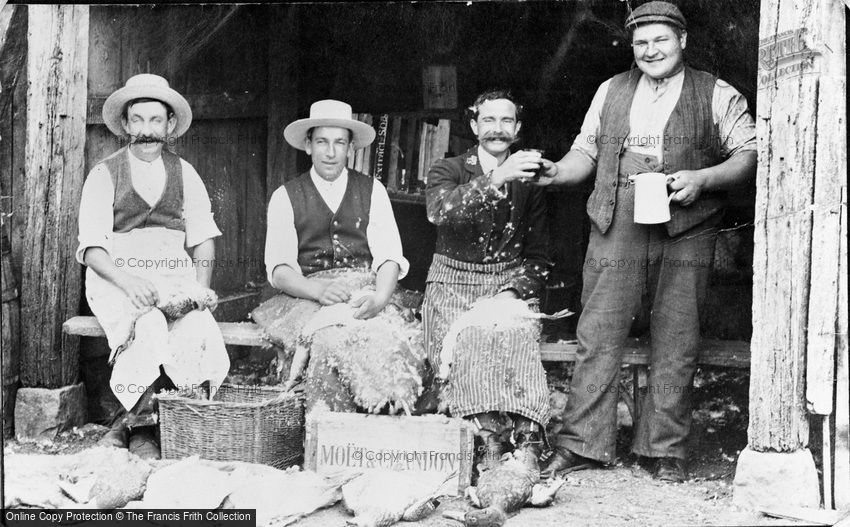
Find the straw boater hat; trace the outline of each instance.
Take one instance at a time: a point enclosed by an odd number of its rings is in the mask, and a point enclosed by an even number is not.
[[[352,110],[349,104],[334,100],[320,100],[311,105],[309,118],[296,120],[288,125],[284,130],[284,137],[289,144],[298,150],[304,150],[308,129],[315,127],[338,127],[352,130],[352,145],[355,150],[366,146],[372,143],[376,135],[375,131],[372,126],[352,118]]]
[[[669,2],[657,0],[654,0],[643,4],[633,10],[627,19],[625,25],[626,29],[637,27],[638,25],[650,23],[664,23],[673,25],[686,30],[686,22],[685,18],[677,6]]]
[[[117,90],[108,97],[104,104],[102,112],[104,122],[115,135],[122,136],[126,135],[122,125],[125,106],[129,101],[140,98],[148,98],[158,100],[169,105],[174,112],[177,122],[176,127],[172,135],[178,137],[187,131],[192,121],[192,114],[190,106],[184,97],[170,87],[168,81],[161,76],[150,74],[138,74],[128,79],[124,87]]]

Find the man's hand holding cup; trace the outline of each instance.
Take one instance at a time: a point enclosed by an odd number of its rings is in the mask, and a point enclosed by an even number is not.
[[[501,165],[492,171],[490,176],[492,186],[499,188],[509,181],[522,180],[531,180],[536,177],[538,171],[542,165],[542,150],[519,150],[513,154]]]

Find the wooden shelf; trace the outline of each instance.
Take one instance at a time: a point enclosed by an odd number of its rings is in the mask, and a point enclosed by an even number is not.
[[[391,201],[420,204],[425,205],[426,201],[425,194],[423,193],[409,193],[405,192],[393,191],[388,190],[388,195]]]

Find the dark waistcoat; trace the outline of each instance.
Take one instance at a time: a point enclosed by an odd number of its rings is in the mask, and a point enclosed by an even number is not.
[[[347,186],[338,210],[334,215],[319,193],[308,172],[284,184],[293,209],[295,226],[298,238],[298,263],[305,276],[321,270],[337,268],[371,267],[372,259],[366,233],[369,222],[373,181],[371,177],[349,169]]]
[[[163,192],[158,202],[152,207],[137,193],[132,184],[129,161],[129,148],[125,147],[103,160],[110,173],[114,188],[113,219],[113,232],[125,233],[137,228],[156,227],[163,227],[174,230],[185,231],[185,224],[182,211],[184,198],[182,168],[179,156],[163,149],[161,154],[166,173],[166,181]]]
[[[711,74],[686,67],[681,94],[664,129],[663,152],[663,172],[669,174],[682,170],[695,170],[716,165],[722,160],[717,129],[712,116],[712,102],[714,89],[717,78]],[[602,109],[599,133],[600,137],[617,138],[621,140],[609,140],[599,145],[595,186],[587,204],[587,211],[591,219],[603,234],[611,225],[617,195],[620,158],[630,131],[629,121],[632,102],[641,74],[640,70],[634,69],[613,77]],[[687,207],[670,203],[671,219],[666,225],[669,236],[675,236],[699,224],[723,208],[723,193],[705,191],[696,202]]]

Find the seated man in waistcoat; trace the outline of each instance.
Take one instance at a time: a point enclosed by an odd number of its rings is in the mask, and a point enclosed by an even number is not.
[[[626,26],[632,33],[632,48],[637,68],[614,76],[599,87],[571,150],[557,164],[548,163],[540,184],[576,184],[595,174],[595,187],[586,207],[592,223],[583,281],[582,310],[577,329],[579,348],[571,388],[555,452],[544,465],[543,476],[614,461],[617,429],[616,414],[617,390],[600,389],[618,385],[625,341],[645,293],[653,301],[650,322],[652,349],[647,395],[640,413],[632,450],[646,459],[655,478],[677,482],[687,478],[687,442],[691,424],[691,393],[700,335],[699,315],[714,254],[715,241],[724,206],[723,191],[742,184],[753,175],[756,164],[755,127],[744,96],[714,75],[687,67],[682,54],[687,44],[686,21],[680,10],[669,2],[653,1],[638,6],[627,19]],[[634,223],[635,189],[628,176],[648,172],[667,173],[672,201],[669,222],[653,225]],[[602,261],[626,263],[621,266],[603,266]]]
[[[78,261],[87,266],[85,281],[87,303],[105,331],[111,351],[110,362],[114,364],[110,386],[125,410],[102,440],[102,444],[126,448],[143,457],[158,458],[154,393],[160,388],[199,386],[206,382],[214,390],[228,373],[229,360],[220,331],[208,308],[215,309],[215,295],[209,290],[215,253],[213,238],[221,235],[213,219],[210,201],[202,180],[191,165],[163,147],[164,143],[185,133],[193,118],[187,101],[161,77],[145,73],[132,77],[106,100],[103,109],[104,124],[118,137],[129,137],[129,144],[93,167],[84,184],[80,203]]]
[[[409,264],[402,254],[402,245],[387,192],[378,180],[345,167],[351,153],[370,144],[376,136],[374,128],[353,118],[349,104],[326,99],[312,104],[309,118],[289,123],[283,134],[290,146],[306,152],[313,162],[310,171],[289,179],[273,193],[269,204],[265,259],[269,283],[283,294],[269,300],[251,313],[255,321],[264,327],[270,340],[292,357],[290,381],[297,381],[309,353],[305,390],[307,409],[320,408],[336,411],[354,411],[360,407],[378,413],[389,403],[391,411],[412,406],[421,391],[421,369],[424,359],[416,329],[404,311],[391,304],[398,280],[408,272]]]

